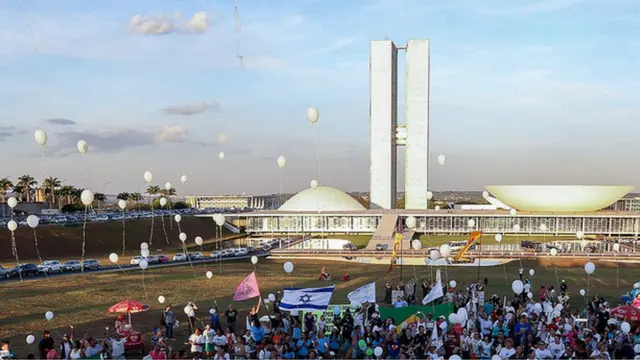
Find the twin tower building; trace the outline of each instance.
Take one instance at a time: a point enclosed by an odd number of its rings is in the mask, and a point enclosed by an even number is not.
[[[370,197],[372,209],[392,209],[396,207],[397,187],[397,150],[399,146],[405,146],[404,176],[405,180],[405,209],[427,209],[428,202],[427,195],[428,187],[429,141],[430,51],[429,40],[409,40],[406,46],[399,46],[388,40],[370,42]],[[399,124],[397,116],[398,100],[397,95],[398,65],[398,51],[406,51],[406,92],[406,118],[404,124]]]

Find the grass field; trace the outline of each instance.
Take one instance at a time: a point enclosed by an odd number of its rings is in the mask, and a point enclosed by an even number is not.
[[[151,311],[133,315],[133,321],[136,329],[144,331],[146,340],[150,338],[149,332],[158,325],[161,317],[160,306],[156,300],[159,295],[165,296],[168,303],[172,303],[179,321],[184,321],[183,306],[189,301],[195,301],[200,307],[199,315],[205,323],[208,318],[208,310],[216,301],[222,310],[229,304],[236,287],[243,278],[254,269],[247,259],[241,262],[225,263],[220,276],[219,265],[196,265],[193,270],[188,266],[154,270],[143,277],[140,270],[107,274],[92,274],[1,284],[0,295],[3,310],[0,314],[0,338],[9,337],[18,355],[25,356],[27,352],[36,351],[35,345],[30,347],[25,344],[24,337],[32,332],[38,339],[43,329],[55,329],[54,335],[69,332],[69,325],[76,325],[78,336],[87,333],[97,337],[104,337],[105,327],[113,327],[115,318],[107,313],[107,307],[128,297],[151,305]],[[280,261],[261,260],[255,268],[263,296],[287,286],[311,287],[329,285],[317,279],[321,264],[337,279],[344,273],[351,273],[353,280],[349,282],[336,281],[337,288],[332,303],[347,303],[346,294],[359,286],[373,281],[377,283],[378,299],[383,300],[383,285],[387,278],[386,266],[327,262],[294,262],[296,267],[292,276],[285,274]],[[640,270],[636,266],[620,267],[619,272],[619,289],[616,285],[616,264],[597,264],[596,273],[591,276],[591,295],[600,294],[615,302],[640,278]],[[530,268],[537,270],[533,279],[534,289],[538,289],[541,284],[556,285],[556,280],[565,279],[571,292],[576,293],[581,288],[587,288],[587,279],[581,263],[576,263],[574,267],[557,268],[558,279],[553,266],[527,261],[522,264],[527,273]],[[512,280],[516,279],[520,263],[516,261],[504,267],[481,268],[480,278],[488,278],[487,294],[509,295]],[[460,286],[478,279],[477,269],[449,267],[446,271],[442,268],[444,278],[457,281]],[[436,270],[424,266],[416,267],[404,266],[403,271],[404,280],[429,278]],[[234,306],[241,311],[242,323],[248,308],[257,302],[251,300]],[[174,349],[179,348],[187,334],[183,325],[178,330]],[[44,318],[44,313],[49,310],[56,313],[56,318],[49,323]],[[400,275],[400,267],[396,266],[391,276],[396,281]],[[209,280],[204,276],[207,269],[214,272],[214,278]],[[581,300],[574,300],[574,304],[583,304]]]

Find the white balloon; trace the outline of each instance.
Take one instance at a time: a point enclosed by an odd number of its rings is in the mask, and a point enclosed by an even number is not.
[[[160,295],[157,299],[157,300],[160,304],[164,304],[166,300],[164,296]]]
[[[294,269],[294,264],[290,262],[286,262],[284,265],[284,271],[287,273],[292,273]]]
[[[220,160],[224,160],[225,158],[225,154],[224,152],[220,152],[219,154],[219,158]]]
[[[440,257],[440,252],[436,249],[434,249],[430,251],[430,259],[433,261],[437,261]]]
[[[625,321],[621,323],[620,328],[624,334],[628,334],[630,332],[631,328],[629,323]]]
[[[279,167],[280,168],[284,168],[286,165],[286,158],[283,156],[279,156],[277,159],[277,163]]]
[[[503,239],[503,235],[501,234],[497,234],[495,235],[495,239],[497,242],[501,242]]]
[[[187,175],[182,175],[180,179],[182,184],[185,184],[186,183],[188,179]]]
[[[584,235],[585,234],[581,231],[577,231],[576,234],[577,239],[581,240],[582,238],[583,240]]]
[[[516,209],[512,209],[514,208],[510,209],[509,214],[510,212],[510,216],[516,216],[517,212]]]
[[[416,218],[412,216],[410,216],[406,218],[405,223],[406,227],[410,229],[414,229],[416,226]]]
[[[256,256],[252,256],[251,258],[251,262],[254,266],[255,265],[258,263],[258,257]]]
[[[12,209],[16,207],[18,202],[16,198],[14,197],[9,197],[7,201],[8,206]]]
[[[450,288],[456,288],[457,284],[458,283],[454,280],[451,280],[449,284]]]
[[[147,260],[142,259],[139,264],[139,266],[142,270],[146,270],[148,268],[148,264]]]
[[[182,219],[181,215],[177,214],[174,217],[175,222],[180,223]]]
[[[457,312],[458,316],[459,319],[464,322],[464,321],[468,320],[468,313],[466,309],[467,308],[462,307],[460,308],[459,308]]]
[[[150,171],[145,171],[144,175],[144,179],[147,183],[151,184],[149,183],[153,182],[153,173]]]
[[[520,280],[514,280],[512,284],[512,289],[515,294],[519,295],[523,292],[524,288],[524,285],[522,281]]]
[[[47,134],[43,130],[39,129],[35,131],[34,136],[35,141],[41,146],[43,146],[46,144],[47,140]]]
[[[146,249],[144,248],[148,249],[149,247],[148,243],[144,242],[143,241],[140,245],[141,250],[142,249]]]
[[[159,200],[160,206],[165,207],[167,203],[167,199],[165,197],[161,197]]]
[[[127,203],[125,200],[121,199],[118,202],[118,207],[122,210],[126,209]]]
[[[35,215],[29,215],[27,218],[27,222],[28,226],[34,229],[39,225],[39,218]]]
[[[226,217],[222,214],[217,214],[216,218],[215,216],[214,219],[215,223],[219,226],[223,226],[224,225],[226,221]]]
[[[452,250],[450,246],[447,244],[443,244],[439,247],[439,251],[442,257],[449,257],[449,254],[450,256]]]
[[[498,355],[493,355],[491,358],[491,360],[502,360],[502,358]]]
[[[187,313],[187,315],[191,313],[192,309],[193,308],[189,305],[185,306],[183,310],[186,315]]]
[[[584,289],[580,289],[579,292],[580,295],[584,297],[586,295],[586,291]]]
[[[87,142],[83,140],[79,140],[77,144],[77,148],[80,153],[84,155],[85,154],[88,152],[89,147]]]
[[[440,206],[437,205],[434,207],[435,211],[439,211],[440,210]]]
[[[530,269],[529,271],[529,275],[532,276],[536,275],[535,274],[535,270],[534,269]]]
[[[513,231],[515,232],[519,232],[521,229],[519,224],[514,224],[513,227]]]
[[[558,254],[558,250],[556,248],[552,248],[550,251],[550,253],[552,256],[556,256]]]
[[[487,191],[483,191],[482,196],[485,200],[486,199],[489,197],[489,193]]]
[[[418,239],[416,239],[412,241],[412,246],[414,250],[420,250],[422,248],[422,244],[420,240]]]
[[[316,108],[312,107],[309,107],[306,112],[306,115],[308,120],[311,124],[315,124],[318,121],[319,117],[319,112]]]
[[[549,229],[548,228],[546,224],[541,224],[539,227],[540,231],[545,232]]]
[[[377,346],[374,350],[374,355],[377,357],[381,357],[383,353],[383,349],[379,346]],[[451,357],[450,358],[451,360]]]
[[[595,270],[595,264],[591,262],[587,262],[584,267],[586,273],[588,274],[592,274]]]
[[[439,156],[438,154],[437,160],[440,166],[443,167],[445,163],[446,158],[444,154],[440,154]]]
[[[141,256],[147,258],[145,257],[149,257],[150,253],[149,249],[147,248],[142,248],[140,252]]]
[[[426,196],[427,200],[431,200],[433,197],[433,193],[431,191],[427,191]]]
[[[33,335],[28,335],[26,338],[26,343],[30,345],[34,343],[35,341],[35,336]]]
[[[81,200],[84,206],[89,206],[93,203],[94,199],[94,195],[93,192],[87,189],[86,189],[82,191],[81,196]]]
[[[16,221],[12,220],[10,220],[7,224],[7,228],[12,232],[16,231],[17,227],[18,227],[18,223]]]
[[[212,308],[212,309],[209,310],[210,315],[214,315],[216,314],[216,310]]]
[[[227,134],[222,133],[218,135],[218,140],[217,138],[218,143],[223,144],[224,142],[225,144],[228,139],[229,138]]]
[[[620,244],[618,243],[614,243],[613,246],[613,251],[615,252],[619,252],[620,250]]]
[[[267,298],[263,300],[263,303],[268,305],[268,304],[272,302]]]
[[[198,235],[195,239],[195,243],[200,246],[203,244],[203,238],[199,236]]]
[[[310,188],[313,189],[317,189],[319,185],[318,181],[316,180],[312,180],[310,183]]]
[[[527,296],[530,300],[531,299],[533,298],[533,293],[529,292],[528,291]]]
[[[187,236],[186,233],[182,232],[179,235],[179,237],[180,241],[184,242],[187,240]]]
[[[47,311],[45,314],[45,319],[49,321],[51,321],[55,316],[54,312],[51,311]]]
[[[213,277],[213,273],[211,271],[207,271],[206,273],[206,277],[209,279],[211,279]]]
[[[275,295],[271,293],[271,294],[268,295],[268,299],[272,302],[274,302],[276,300]]]
[[[475,227],[476,223],[474,219],[469,219],[468,222],[468,227],[471,228]]]
[[[451,355],[449,358],[449,360],[462,360],[460,356],[456,355]]]
[[[459,319],[458,318],[457,313],[450,313],[448,319],[451,324],[455,324],[459,323]]]
[[[109,256],[110,263],[111,262],[115,264],[118,263],[119,259],[119,256],[115,253],[111,253]]]

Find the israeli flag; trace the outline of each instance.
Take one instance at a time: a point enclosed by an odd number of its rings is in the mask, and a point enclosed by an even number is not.
[[[335,288],[335,284],[334,286],[317,288],[304,288],[300,289],[290,288],[285,288],[283,297],[280,302],[279,310],[290,311],[307,311],[326,310],[331,300],[332,295]]]

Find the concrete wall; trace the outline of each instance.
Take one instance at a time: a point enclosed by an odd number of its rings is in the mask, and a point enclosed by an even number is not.
[[[397,157],[396,135],[397,117],[397,49],[394,43],[388,40],[371,41],[370,46],[370,176],[370,192],[371,208],[379,208],[388,209],[395,208],[397,185],[397,171],[396,167]]]

